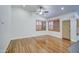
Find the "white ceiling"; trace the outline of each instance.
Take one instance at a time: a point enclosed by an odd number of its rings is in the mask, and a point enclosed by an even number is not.
[[[60,15],[67,13],[74,12],[79,12],[79,6],[77,5],[27,5],[23,6],[21,5],[15,6],[15,5],[11,7],[19,7],[24,9],[30,12],[32,12],[36,13],[37,9],[41,8],[39,7],[41,6],[45,8],[47,11],[48,9],[48,13],[46,13],[40,16],[46,17],[44,18],[48,18]],[[61,8],[64,8],[62,11]]]

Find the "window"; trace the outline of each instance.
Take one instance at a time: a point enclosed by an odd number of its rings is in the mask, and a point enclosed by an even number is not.
[[[36,20],[36,31],[41,31],[46,30],[46,21],[38,20]]]
[[[53,30],[53,21],[51,21],[53,20],[49,21],[48,25],[49,23],[49,28],[48,26],[49,30]]]
[[[54,19],[56,20],[49,20],[48,23],[48,30],[51,31],[55,31],[59,32],[60,30],[60,23],[59,19]]]

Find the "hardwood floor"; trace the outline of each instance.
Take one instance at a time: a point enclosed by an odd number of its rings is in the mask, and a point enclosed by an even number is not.
[[[46,35],[42,36],[34,37],[19,39],[15,40],[11,40],[11,41],[6,51],[6,53],[67,53],[68,52],[68,48],[72,43],[72,42],[68,40],[64,40],[54,37]]]

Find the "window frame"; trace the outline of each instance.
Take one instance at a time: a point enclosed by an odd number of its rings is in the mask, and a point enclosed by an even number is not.
[[[53,31],[60,32],[60,20],[58,19],[51,19],[53,20],[49,20],[48,23],[48,29],[49,31]],[[49,25],[50,21],[52,23],[53,21],[53,25]],[[53,27],[52,29],[50,28]],[[58,24],[58,25],[57,26],[57,24]]]
[[[46,29],[46,21],[44,20],[36,20],[36,31],[45,31]],[[38,21],[38,23],[41,22],[41,24],[37,24]]]

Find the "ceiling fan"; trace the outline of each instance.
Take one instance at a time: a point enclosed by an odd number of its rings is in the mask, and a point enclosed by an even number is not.
[[[43,7],[41,5],[37,11],[38,14],[42,15],[49,12],[47,11],[49,10],[47,10]]]

